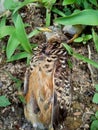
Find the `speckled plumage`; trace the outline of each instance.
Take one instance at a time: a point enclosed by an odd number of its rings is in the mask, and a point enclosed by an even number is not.
[[[61,42],[58,38],[54,40],[53,39],[49,41],[46,41],[48,42],[38,46],[35,51],[30,63],[30,67],[27,71],[26,78],[27,82],[25,86],[25,93],[26,105],[24,106],[24,110],[25,116],[33,125],[35,128],[35,129],[39,128],[40,129],[47,130],[51,130],[55,129],[56,125],[58,125],[61,120],[62,122],[65,118],[67,113],[67,111],[69,111],[71,103],[71,96],[72,98],[71,92],[72,86],[71,88],[70,79],[71,71],[68,64],[68,59],[69,57]]]

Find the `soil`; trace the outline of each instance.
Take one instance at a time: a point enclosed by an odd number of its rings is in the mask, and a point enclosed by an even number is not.
[[[98,83],[98,69],[94,68],[94,67],[72,57],[72,71],[71,75],[72,81],[71,81],[73,89],[73,93],[72,106],[70,112],[65,120],[63,124],[66,127],[62,129],[62,125],[58,126],[57,130],[90,130],[91,118],[98,109],[98,105],[97,105],[92,102],[92,98],[95,92],[94,85]],[[23,86],[24,74],[26,70],[27,64],[26,65],[26,60],[22,60],[8,63],[6,62],[5,47],[7,43],[7,39],[3,39],[0,43],[0,95],[6,95],[6,97],[10,100],[11,104],[7,107],[0,107],[0,130],[29,130],[33,129],[31,124],[25,119],[23,109],[23,105],[20,101],[18,97],[18,89],[16,83],[11,77],[9,74],[18,79],[22,81],[21,87]],[[29,23],[31,26],[26,29],[27,33],[28,33],[32,30],[37,27],[44,26],[45,22],[45,13],[44,9],[40,8],[37,8],[31,5],[20,10],[20,13],[23,18],[24,23]],[[86,45],[80,44],[78,45],[74,43],[71,45],[75,52],[79,53],[87,57],[89,57],[91,52],[91,59],[92,59],[98,62],[98,57],[94,45],[92,41],[89,41]],[[32,43],[36,43],[40,44],[46,41],[45,36],[41,34],[30,39],[31,44]]]

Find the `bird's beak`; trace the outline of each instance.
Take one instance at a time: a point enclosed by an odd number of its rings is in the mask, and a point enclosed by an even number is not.
[[[37,30],[43,32],[52,32],[52,30],[46,27],[37,27]]]

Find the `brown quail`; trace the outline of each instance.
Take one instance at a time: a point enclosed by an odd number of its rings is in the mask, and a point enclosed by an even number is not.
[[[60,35],[55,31],[55,33],[51,31],[51,36],[50,33],[48,39],[47,37],[47,42],[40,45],[35,49],[34,54],[31,60],[30,64],[30,68],[28,68],[26,73],[24,90],[26,103],[24,107],[24,111],[26,119],[32,123],[35,130],[54,130],[58,124],[66,118],[67,113],[70,109],[72,94],[71,96],[71,92],[72,86],[71,88],[70,80],[71,70],[68,64],[69,56],[62,44],[62,39]]]

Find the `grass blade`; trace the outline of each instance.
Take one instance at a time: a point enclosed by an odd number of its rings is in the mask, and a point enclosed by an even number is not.
[[[30,33],[28,34],[28,38],[30,38],[40,33],[41,32],[37,29],[34,30]]]
[[[19,53],[13,56],[9,59],[6,61],[9,62],[22,59],[25,58],[30,57],[28,53],[26,52],[23,52]]]
[[[64,48],[65,47],[69,54],[76,58],[85,62],[92,65],[97,68],[98,68],[98,63],[80,54],[74,52],[72,48],[68,45],[65,43],[63,43]]]
[[[66,13],[64,13],[60,10],[56,8],[52,8],[52,12],[53,12],[63,17],[67,16],[64,14]]]
[[[30,44],[26,33],[24,27],[24,25],[20,16],[21,15],[18,15],[15,23],[16,31],[16,35],[20,43],[26,52],[31,53],[32,53],[32,49]]]
[[[67,5],[72,4],[77,0],[63,0],[63,5]]]
[[[14,32],[10,37],[8,41],[7,47],[6,50],[7,59],[10,59],[16,49],[19,44],[19,42],[16,37],[16,33]]]
[[[92,34],[95,45],[97,51],[98,53],[98,36],[94,30],[93,28],[92,30]]]
[[[96,68],[98,68],[98,63],[84,56],[80,54],[78,54],[74,52],[73,55],[74,57],[78,59],[88,63],[92,65]]]
[[[51,14],[51,13],[47,8],[46,13],[46,27],[50,26]]]

